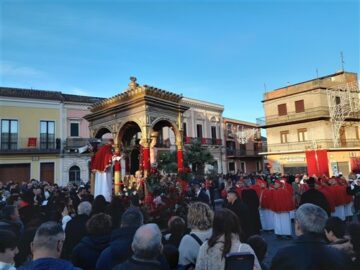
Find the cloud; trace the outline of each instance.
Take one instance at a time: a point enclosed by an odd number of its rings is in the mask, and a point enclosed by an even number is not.
[[[71,89],[67,91],[64,92],[68,92],[70,94],[79,95],[86,96],[90,96],[92,95],[88,92],[82,89],[78,88],[75,88]]]
[[[0,76],[4,77],[6,76],[25,77],[40,77],[44,75],[44,72],[34,68],[13,63],[6,62],[2,62],[1,64],[0,62]]]

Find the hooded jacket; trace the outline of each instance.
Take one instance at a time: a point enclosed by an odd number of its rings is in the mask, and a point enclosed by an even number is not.
[[[76,266],[87,270],[91,270],[95,269],[97,260],[103,250],[109,246],[110,240],[110,235],[104,235],[102,236],[86,236],[81,240],[79,244],[75,246],[72,253],[71,258],[72,263]]]
[[[124,262],[131,257],[133,253],[131,249],[131,245],[136,231],[139,228],[135,227],[125,227],[118,229],[113,232],[111,237],[111,241],[109,246],[103,250],[97,261],[96,266],[96,270],[111,270],[114,266]]]

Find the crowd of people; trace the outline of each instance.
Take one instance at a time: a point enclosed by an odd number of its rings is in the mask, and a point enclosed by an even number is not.
[[[148,206],[137,196],[130,197],[114,196],[109,203],[100,195],[93,197],[89,186],[72,184],[62,187],[42,181],[32,180],[24,183],[0,182],[0,270],[29,269],[103,269],[178,269],[214,270],[229,269],[360,269],[360,232],[359,215],[360,176],[350,181],[340,177],[308,177],[304,175],[287,176],[271,175],[221,175],[216,177],[195,178],[187,184],[182,181],[182,197],[186,202],[186,207],[174,206],[170,216],[160,215],[161,222],[150,215],[149,210],[166,209],[166,195],[154,190]],[[263,231],[273,231],[280,238],[292,238],[294,226],[296,238],[292,245],[279,250],[273,258],[270,265],[263,263],[269,246],[261,235]],[[168,181],[178,181],[169,176]]]

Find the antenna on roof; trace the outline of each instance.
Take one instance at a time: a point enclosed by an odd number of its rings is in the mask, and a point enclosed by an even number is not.
[[[344,56],[342,50],[340,53],[341,63],[342,71],[344,71],[344,62],[345,64],[344,60]]]
[[[318,80],[319,77],[318,68],[316,68],[316,77]]]
[[[264,84],[264,91],[266,94],[267,91],[267,87],[265,82]]]

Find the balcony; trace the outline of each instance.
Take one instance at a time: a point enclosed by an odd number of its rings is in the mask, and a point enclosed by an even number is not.
[[[188,137],[187,137],[185,137],[184,140],[184,144],[190,144],[194,142],[198,142],[202,144],[203,145],[207,145],[220,146],[222,145],[222,141],[221,139],[207,138]]]
[[[275,152],[299,151],[303,151],[313,149],[323,149],[350,148],[359,148],[360,146],[360,140],[349,140],[343,141],[341,142],[339,147],[334,147],[334,145],[333,140],[320,140],[312,141],[296,142],[286,143],[268,144],[268,152],[274,153]]]
[[[229,157],[258,157],[259,155],[260,150],[238,149],[231,149],[227,148],[226,151],[226,155]]]
[[[66,153],[82,153],[82,151],[86,151],[87,146],[88,144],[94,142],[99,143],[102,141],[98,139],[88,138],[81,138],[69,137],[64,141],[63,148],[63,152]]]
[[[60,153],[61,145],[61,140],[57,139],[54,141],[40,141],[40,138],[32,137],[26,138],[18,138],[18,140],[9,144],[3,141],[1,143],[0,154],[4,155],[9,154],[44,154],[53,153],[55,154]]]
[[[257,118],[256,122],[261,128],[265,128],[279,126],[289,124],[299,123],[307,121],[321,120],[330,118],[329,109],[326,105],[321,107],[311,108],[307,109],[303,112],[294,112],[296,111],[289,112],[285,115],[279,116],[278,114],[270,115],[265,117]]]

